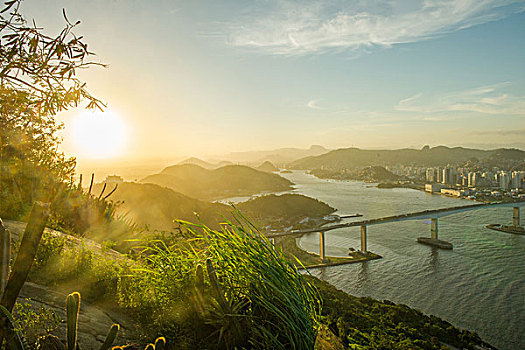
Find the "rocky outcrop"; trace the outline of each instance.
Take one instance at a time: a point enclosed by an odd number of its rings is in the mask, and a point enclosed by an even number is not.
[[[105,310],[90,304],[82,300],[79,314],[78,341],[82,349],[99,349],[103,342],[111,325],[117,323],[121,326],[115,345],[121,345],[136,341],[138,331],[133,325],[133,321],[123,314],[118,312]],[[26,282],[20,294],[19,298],[26,299],[31,305],[37,309],[41,307],[51,310],[62,319],[66,320],[66,294],[48,287],[29,282]],[[62,340],[66,340],[66,324],[63,322],[54,334]]]
[[[103,342],[111,325],[117,322],[121,327],[119,333],[114,345],[121,345],[133,343],[138,339],[138,329],[134,326],[135,322],[122,312],[108,309],[91,304],[83,299],[80,306],[78,333],[79,345],[83,350],[92,349],[99,349]],[[55,333],[61,340],[65,341],[66,329],[66,296],[75,290],[60,290],[57,288],[26,281],[20,293],[18,300],[25,299],[30,305],[36,309],[43,307],[52,311],[63,320],[59,328]],[[102,251],[101,245],[91,240],[85,239],[81,239],[53,230],[46,228],[45,232],[52,235],[65,237],[70,241],[78,244],[82,243],[85,246],[96,251]],[[11,232],[13,241],[20,239],[26,227],[26,223],[14,221],[4,221],[6,228]],[[110,259],[126,259],[121,254],[113,250],[104,250],[104,252]]]

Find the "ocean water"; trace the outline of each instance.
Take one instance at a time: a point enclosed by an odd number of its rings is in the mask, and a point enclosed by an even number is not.
[[[430,237],[430,222],[423,220],[368,226],[368,250],[383,255],[383,259],[348,265],[329,267],[311,270],[312,274],[351,294],[402,303],[447,320],[460,328],[476,331],[484,340],[500,349],[525,349],[525,236],[512,235],[488,229],[484,226],[491,223],[512,224],[512,208],[492,208],[457,214],[439,219],[439,238],[450,242],[455,246],[452,251],[441,250],[416,243],[416,238],[422,236]],[[302,172],[282,175],[296,184],[295,192],[319,199],[338,209],[340,215],[360,213],[366,219],[424,210],[472,204],[472,201],[446,197],[409,189],[377,189],[375,185],[354,181],[321,180]],[[331,231],[326,234],[327,254],[345,256],[349,247],[360,249],[360,231],[357,227]],[[299,244],[306,250],[318,252],[318,234],[310,234],[301,238]]]

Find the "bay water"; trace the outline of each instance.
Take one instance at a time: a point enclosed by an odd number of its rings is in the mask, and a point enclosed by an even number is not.
[[[475,331],[486,341],[500,349],[525,349],[525,237],[487,229],[485,225],[493,223],[512,224],[512,208],[491,208],[456,214],[439,219],[439,238],[451,242],[455,248],[451,251],[441,250],[416,243],[417,237],[430,237],[430,222],[426,220],[391,223],[368,227],[368,250],[381,255],[382,259],[353,264],[314,269],[311,273],[350,294],[401,303],[447,320],[460,328]],[[281,174],[296,184],[294,192],[316,198],[338,209],[337,215],[346,215],[360,213],[363,217],[344,221],[368,219],[426,210],[473,204],[470,200],[452,198],[411,189],[379,189],[375,185],[356,181],[344,181],[319,179],[304,172],[295,171],[290,174]],[[346,256],[350,247],[358,250],[360,246],[360,234],[359,227],[330,231],[326,233],[326,249],[329,256]],[[308,234],[299,239],[299,245],[306,250],[319,253],[318,234]]]

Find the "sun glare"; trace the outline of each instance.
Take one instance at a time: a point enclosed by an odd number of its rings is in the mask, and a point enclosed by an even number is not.
[[[74,119],[72,126],[73,140],[79,156],[98,159],[115,157],[120,155],[124,150],[127,140],[127,127],[120,115],[109,109],[103,112],[86,110],[77,115]]]

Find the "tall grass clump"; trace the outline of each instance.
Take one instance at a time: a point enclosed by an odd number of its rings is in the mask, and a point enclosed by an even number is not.
[[[298,271],[279,249],[274,247],[267,238],[239,214],[236,224],[229,222],[223,224],[221,230],[213,230],[204,225],[178,221],[192,238],[179,245],[168,246],[162,241],[152,242],[142,253],[147,267],[142,270],[148,282],[140,284],[144,295],[155,296],[163,305],[162,309],[167,310],[178,302],[191,301],[191,308],[208,330],[207,347],[229,348],[286,349],[314,349],[321,304],[317,291]]]

